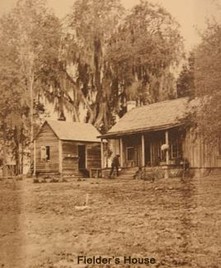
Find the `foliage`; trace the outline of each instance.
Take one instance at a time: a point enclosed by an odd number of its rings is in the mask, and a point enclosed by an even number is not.
[[[12,11],[7,15],[3,16],[0,20],[0,33],[1,39],[0,43],[1,71],[0,84],[2,93],[0,103],[1,101],[0,115],[3,120],[3,136],[7,137],[7,140],[11,140],[10,148],[13,152],[18,165],[23,156],[20,157],[20,153],[26,145],[32,141],[34,133],[35,121],[44,110],[44,105],[40,102],[45,90],[45,85],[49,86],[50,76],[46,72],[47,68],[51,67],[57,53],[54,48],[54,44],[56,44],[57,28],[59,31],[58,21],[53,15],[48,12],[45,6],[45,2],[40,0],[20,0]],[[47,76],[47,84],[45,82]]]
[[[157,5],[151,4],[146,1],[141,1],[140,4],[136,5],[126,17],[110,40],[109,44],[108,57],[115,77],[119,84],[123,85],[125,95],[131,99],[135,99],[138,94],[145,98],[142,102],[155,102],[164,99],[170,98],[171,92],[165,92],[171,88],[174,81],[171,72],[171,68],[177,64],[182,54],[182,39],[179,33],[179,25],[165,9]],[[170,84],[167,86],[168,80]]]
[[[77,88],[81,98],[88,110],[88,116],[87,120],[95,125],[99,129],[107,130],[112,120],[112,107],[109,100],[111,99],[112,89],[111,85],[113,83],[108,63],[105,58],[107,46],[107,42],[114,31],[123,13],[123,9],[118,0],[107,0],[103,1],[99,0],[77,0],[73,6],[72,11],[67,18],[69,34],[68,35],[68,53],[67,62],[73,64],[75,67],[75,72],[71,74],[75,79]]]
[[[195,83],[196,87],[196,94],[201,100],[201,110],[198,114],[196,118],[200,131],[208,141],[212,144],[216,143],[217,139],[220,137],[221,129],[221,120],[220,122],[221,114],[221,79],[220,75],[221,69],[221,52],[220,48],[221,40],[221,25],[217,23],[209,24],[208,23],[208,27],[202,38],[202,41],[196,51]]]
[[[22,92],[22,78],[19,71],[19,65],[16,59],[16,51],[14,46],[11,41],[7,32],[10,28],[3,28],[2,22],[1,20],[0,37],[0,88],[1,92],[0,97],[0,117],[1,123],[0,127],[1,147],[1,155],[3,167],[4,175],[5,175],[6,156],[10,153],[13,155],[17,163],[18,164],[19,154],[19,143],[23,141],[26,135],[24,125],[25,118],[27,114],[28,108],[26,104],[25,97]],[[19,167],[17,164],[17,168],[19,169]]]
[[[182,52],[182,39],[178,31],[179,26],[167,11],[156,5],[151,5],[144,1],[135,7],[129,14],[126,15],[118,0],[104,1],[87,0],[83,1],[80,0],[75,2],[72,12],[68,17],[69,33],[68,58],[70,63],[77,68],[76,83],[83,94],[89,112],[87,120],[95,125],[96,127],[105,131],[113,124],[114,115],[122,116],[126,111],[126,100],[134,99],[145,104],[163,99],[174,97],[173,90],[174,78],[170,69],[178,62]]]
[[[139,169],[134,176],[134,179],[141,179],[145,181],[148,180],[153,182],[157,179],[160,179],[164,177],[164,175],[165,171],[160,167],[147,167],[149,168],[144,167],[143,168],[139,168]]]
[[[185,97],[189,96],[190,97],[194,97],[195,93],[194,74],[194,64],[195,60],[194,56],[194,52],[191,52],[189,57],[188,60],[187,64],[182,65],[182,69],[179,76],[177,80],[177,97]]]
[[[9,130],[16,146],[17,154],[26,134],[31,137],[24,142],[31,142],[34,135],[34,129],[40,115],[45,113],[44,103],[46,100],[53,105],[61,117],[65,118],[65,111],[72,112],[74,122],[80,120],[80,106],[87,111],[86,121],[92,123],[102,132],[106,132],[115,122],[117,116],[122,116],[126,111],[126,100],[133,100],[145,104],[168,98],[174,98],[173,89],[174,79],[171,70],[179,60],[182,54],[182,39],[179,33],[179,26],[169,13],[159,6],[142,1],[127,14],[118,0],[77,0],[64,21],[59,20],[48,8],[44,0],[18,0],[16,7],[7,15],[0,18],[0,51],[1,63],[0,87],[4,92],[0,98],[0,116],[4,121],[4,130]]]

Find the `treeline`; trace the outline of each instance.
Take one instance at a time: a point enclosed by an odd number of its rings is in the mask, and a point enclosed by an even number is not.
[[[80,107],[84,107],[86,114],[85,121],[93,124],[102,132],[106,132],[115,122],[116,117],[122,117],[126,111],[126,104],[127,100],[133,100],[140,104],[146,104],[187,95],[193,96],[203,94],[201,83],[210,77],[202,75],[209,66],[204,66],[204,59],[207,55],[214,54],[216,50],[205,51],[210,44],[210,35],[215,35],[219,32],[219,28],[209,28],[203,39],[201,46],[191,54],[190,64],[184,67],[178,80],[173,75],[174,71],[184,56],[183,39],[180,34],[179,25],[171,15],[163,7],[142,1],[130,10],[125,10],[119,0],[79,0],[75,1],[71,10],[63,19],[59,19],[47,6],[44,0],[19,0],[15,8],[8,14],[0,18],[0,114],[1,124],[0,129],[2,149],[0,158],[5,161],[8,147],[16,161],[17,173],[22,172],[22,159],[21,155],[31,143],[41,115],[45,113],[45,100],[52,104],[60,118],[65,118],[67,110],[72,116],[74,121],[80,121]],[[194,72],[197,63],[197,74]]]

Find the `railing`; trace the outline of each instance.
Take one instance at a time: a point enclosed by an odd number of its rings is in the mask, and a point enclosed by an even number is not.
[[[90,178],[101,178],[102,176],[102,169],[100,168],[91,168],[90,171]]]

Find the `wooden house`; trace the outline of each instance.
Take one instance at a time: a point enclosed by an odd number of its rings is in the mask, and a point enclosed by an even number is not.
[[[113,145],[113,154],[120,154],[120,160],[122,168],[135,167],[154,167],[159,166],[169,170],[181,167],[184,159],[188,161],[191,168],[196,169],[221,168],[221,155],[220,144],[212,152],[208,153],[208,147],[203,141],[200,135],[196,136],[196,132],[192,129],[185,130],[185,119],[191,110],[196,108],[198,104],[196,100],[190,101],[186,98],[177,98],[179,99],[169,100],[135,108],[126,113],[105,135],[101,136],[102,139],[108,139]]]
[[[61,121],[53,121],[49,120],[44,122],[34,140],[34,174],[69,174],[77,176],[87,176],[94,169],[101,169],[101,144],[100,139],[97,138],[100,134],[94,126],[88,123],[71,122]]]

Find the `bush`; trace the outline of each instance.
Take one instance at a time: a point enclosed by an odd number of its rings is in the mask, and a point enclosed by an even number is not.
[[[164,177],[164,170],[161,170],[163,169],[159,167],[147,168],[143,167],[145,168],[140,168],[136,173],[134,176],[135,179],[147,180],[154,181],[156,179],[160,179]]]

